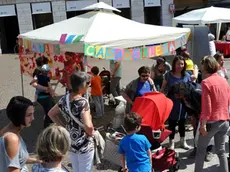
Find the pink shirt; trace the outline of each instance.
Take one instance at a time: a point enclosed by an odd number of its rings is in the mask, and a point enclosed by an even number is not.
[[[200,120],[206,119],[209,122],[213,122],[223,120],[229,120],[229,116],[230,94],[230,90],[227,80],[215,73],[210,76],[202,81],[201,85],[202,87],[202,100],[201,113]]]

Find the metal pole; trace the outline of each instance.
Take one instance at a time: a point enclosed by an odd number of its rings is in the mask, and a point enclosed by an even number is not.
[[[20,68],[21,73],[20,71],[21,75],[21,83],[22,93],[23,98],[24,96],[24,89],[23,78],[23,74],[21,69]],[[21,68],[21,65],[20,66]]]
[[[217,28],[216,39],[217,41],[220,40],[220,35],[221,27],[222,23],[220,22],[221,23],[217,23]],[[221,37],[221,39],[222,39],[222,38]]]
[[[87,60],[87,56],[84,56],[83,59],[83,63],[86,74],[88,71],[88,69],[87,64],[88,64]],[[88,89],[85,95],[85,97],[88,101],[89,99],[89,92]]]

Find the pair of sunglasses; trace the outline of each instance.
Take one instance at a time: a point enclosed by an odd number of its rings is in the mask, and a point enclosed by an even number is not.
[[[149,77],[149,75],[141,75],[141,77],[145,78]]]

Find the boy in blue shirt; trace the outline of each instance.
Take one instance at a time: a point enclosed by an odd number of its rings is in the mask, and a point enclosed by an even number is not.
[[[126,130],[127,134],[120,142],[118,151],[121,155],[121,160],[123,171],[136,172],[150,172],[152,169],[152,164],[151,149],[150,151],[151,145],[145,136],[143,135],[136,134],[140,129],[142,121],[141,117],[135,113],[133,113],[133,112],[125,116],[124,122],[124,126]],[[127,166],[126,168],[126,164],[127,162]]]

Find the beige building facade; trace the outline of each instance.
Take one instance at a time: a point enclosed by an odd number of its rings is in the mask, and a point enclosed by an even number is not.
[[[16,44],[16,38],[18,34],[23,33],[57,22],[61,21],[74,16],[79,15],[85,12],[85,11],[80,10],[84,7],[101,1],[121,10],[120,15],[127,18],[143,23],[159,25],[172,26],[172,19],[173,15],[169,12],[169,5],[173,4],[173,0],[51,0],[0,0],[0,31],[1,49],[3,53],[11,53],[13,49]]]

